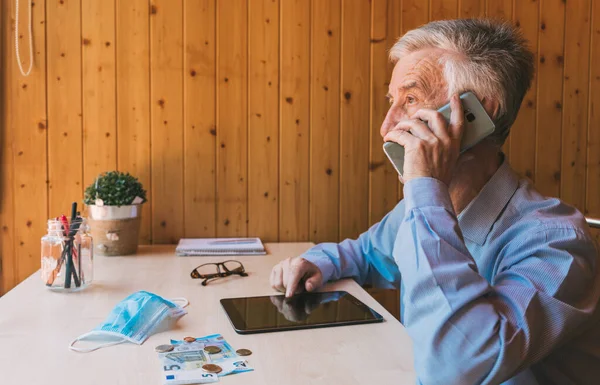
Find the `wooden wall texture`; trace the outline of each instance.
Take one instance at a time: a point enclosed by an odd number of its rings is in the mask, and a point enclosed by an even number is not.
[[[47,218],[68,211],[70,201],[81,201],[83,189],[102,171],[117,169],[134,173],[148,189],[149,199],[143,212],[142,243],[173,243],[181,237],[232,236],[260,236],[266,241],[333,241],[355,236],[379,219],[395,205],[402,193],[395,174],[383,155],[378,130],[388,107],[384,97],[391,69],[386,52],[401,33],[434,19],[486,16],[509,19],[523,29],[537,55],[537,77],[527,97],[506,149],[514,168],[534,181],[542,193],[561,197],[593,216],[600,216],[600,86],[600,3],[589,0],[278,0],[35,0],[33,20],[35,67],[27,79],[18,73],[14,50],[14,0],[1,1],[0,110],[0,246],[1,263],[0,293],[13,287],[39,267],[39,243]],[[26,17],[22,16],[19,25],[24,63],[28,63]],[[25,1],[21,1],[21,16],[26,14]]]

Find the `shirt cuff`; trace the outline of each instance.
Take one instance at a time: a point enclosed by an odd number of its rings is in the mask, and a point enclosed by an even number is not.
[[[318,267],[322,274],[323,280],[323,284],[331,280],[335,270],[335,266],[329,257],[319,250],[310,250],[300,256],[310,262],[314,264]]]
[[[431,207],[441,207],[454,214],[454,211],[447,187],[444,183],[437,179],[428,177],[421,177],[410,180],[404,184],[404,191],[405,209],[407,213],[414,208]]]

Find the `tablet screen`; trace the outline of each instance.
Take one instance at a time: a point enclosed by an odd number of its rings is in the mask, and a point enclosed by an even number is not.
[[[376,322],[380,322],[384,319],[376,312],[345,291],[336,291],[334,292],[312,293],[302,293],[287,299],[282,295],[255,297],[233,298],[222,299],[221,303],[237,333],[253,333],[332,326],[338,326]]]

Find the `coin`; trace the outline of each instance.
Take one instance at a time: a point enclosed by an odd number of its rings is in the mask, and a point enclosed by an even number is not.
[[[205,346],[204,349],[204,351],[210,354],[216,354],[221,352],[223,350],[217,346]]]
[[[191,343],[196,341],[196,338],[192,337],[185,337],[184,340],[186,342]]]
[[[163,344],[165,345],[160,345],[155,347],[155,351],[159,353],[164,353],[169,352],[174,350],[174,346],[170,344]]]
[[[236,350],[236,353],[241,356],[248,356],[252,354],[252,351],[248,349],[240,349]]]
[[[202,366],[202,370],[209,373],[220,373],[222,370],[223,369],[219,366],[215,364],[206,364]]]

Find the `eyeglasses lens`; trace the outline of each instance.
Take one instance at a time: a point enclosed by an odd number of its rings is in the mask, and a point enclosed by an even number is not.
[[[204,265],[200,266],[196,269],[199,275],[202,277],[214,275],[220,273],[216,264],[206,264],[208,265]]]
[[[236,261],[228,261],[224,262],[224,265],[227,270],[232,273],[240,273],[244,272],[244,269],[241,263]]]

